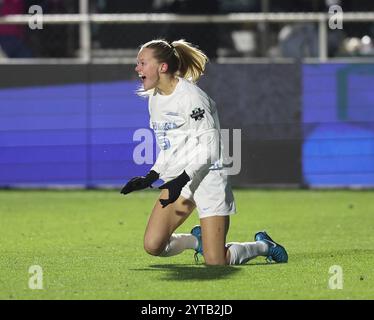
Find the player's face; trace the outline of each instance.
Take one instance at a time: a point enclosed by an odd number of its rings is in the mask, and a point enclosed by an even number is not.
[[[160,65],[157,60],[153,56],[153,49],[144,48],[139,51],[137,58],[137,64],[135,70],[138,74],[143,84],[144,90],[149,90],[155,88],[159,84],[160,78],[159,73]]]

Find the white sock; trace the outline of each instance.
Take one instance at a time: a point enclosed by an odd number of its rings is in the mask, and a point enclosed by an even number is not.
[[[226,247],[227,246],[230,253],[230,260],[229,265],[235,265],[244,264],[250,260],[258,256],[266,256],[268,252],[268,244],[262,241],[257,241],[255,242],[249,242],[241,243],[235,242],[227,243]]]
[[[194,235],[190,234],[177,234],[173,233],[170,238],[164,250],[159,256],[166,257],[177,255],[187,249],[196,249],[198,246],[198,241],[196,237]]]

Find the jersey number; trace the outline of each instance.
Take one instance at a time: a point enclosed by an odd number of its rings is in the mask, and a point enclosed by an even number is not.
[[[166,133],[164,132],[159,132],[161,133],[157,133],[156,136],[160,149],[165,150],[169,149],[171,145],[169,140],[166,136]]]

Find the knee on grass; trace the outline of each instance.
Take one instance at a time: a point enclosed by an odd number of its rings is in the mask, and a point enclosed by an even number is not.
[[[149,254],[153,256],[160,256],[160,255],[164,250],[165,248],[165,244],[163,244],[157,241],[151,240],[145,240],[144,243],[144,250]]]

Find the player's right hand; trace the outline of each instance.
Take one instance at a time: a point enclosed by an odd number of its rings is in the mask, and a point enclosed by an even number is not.
[[[162,206],[162,208],[164,208],[168,205],[176,201],[180,195],[183,187],[190,181],[190,177],[187,175],[186,171],[182,171],[184,172],[174,179],[166,183],[159,187],[159,189],[168,189],[169,193],[169,198],[167,199],[161,199],[159,200]]]
[[[158,180],[159,176],[159,174],[152,170],[145,176],[135,177],[133,178],[121,189],[120,193],[125,195],[133,191],[141,190],[150,187],[152,187],[152,183],[153,183]]]

